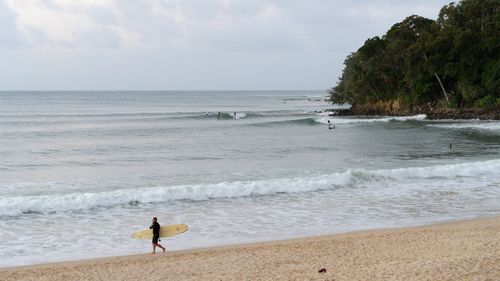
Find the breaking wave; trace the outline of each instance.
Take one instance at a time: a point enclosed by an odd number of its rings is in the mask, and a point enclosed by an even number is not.
[[[500,122],[498,121],[484,121],[480,122],[463,122],[459,123],[441,124],[430,124],[426,126],[433,127],[451,129],[470,129],[488,131],[499,132],[500,134]]]
[[[239,182],[224,182],[213,184],[185,185],[171,186],[161,186],[132,189],[122,189],[105,192],[90,192],[84,193],[78,192],[62,194],[18,196],[0,198],[0,216],[14,216],[24,214],[40,214],[89,209],[93,208],[135,204],[164,202],[176,200],[189,200],[196,201],[220,198],[232,198],[269,195],[280,193],[295,193],[346,188],[377,182],[385,184],[397,185],[410,180],[470,178],[486,177],[491,178],[492,182],[499,182],[500,160],[490,160],[490,161],[440,165],[436,166],[375,170],[356,169],[314,177],[249,181]]]
[[[335,124],[346,124],[363,123],[386,122],[397,121],[401,122],[413,120],[420,121],[427,119],[425,114],[420,115],[408,116],[391,116],[375,118],[362,118],[356,117],[358,118],[348,117],[344,118],[338,117],[329,117],[327,116],[316,119],[317,122],[325,124],[329,121]]]

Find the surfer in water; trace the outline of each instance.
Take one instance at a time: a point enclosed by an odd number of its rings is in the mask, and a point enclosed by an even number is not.
[[[335,125],[333,125],[330,121],[329,119],[328,122],[328,128],[329,130],[334,129],[335,129]]]
[[[158,243],[160,236],[160,225],[157,221],[157,217],[153,217],[152,224],[150,227],[150,229],[152,229],[153,234],[152,241],[152,245],[153,249],[152,254],[155,254],[156,247],[157,247],[161,248],[165,253],[165,247],[164,247]]]

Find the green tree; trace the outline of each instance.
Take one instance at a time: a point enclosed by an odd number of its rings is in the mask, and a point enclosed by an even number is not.
[[[346,101],[356,105],[360,105],[380,101],[398,101],[409,107],[425,103],[438,103],[448,106],[466,107],[479,106],[495,106],[500,104],[500,0],[465,0],[458,2],[443,6],[436,21],[417,16],[411,16],[392,26],[384,36],[368,39],[360,49],[350,55],[344,62],[345,68],[337,85],[331,91],[331,101]]]

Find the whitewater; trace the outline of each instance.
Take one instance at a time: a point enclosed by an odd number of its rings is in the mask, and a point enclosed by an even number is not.
[[[500,122],[472,120],[427,120],[425,115],[394,117],[336,116],[329,110],[341,107],[327,104],[325,91],[215,91],[209,92],[0,92],[0,231],[0,267],[148,252],[149,243],[131,239],[132,232],[148,227],[151,217],[157,216],[162,224],[186,223],[191,227],[188,233],[164,241],[171,250],[329,234],[366,229],[407,226],[499,215],[500,208]],[[328,122],[335,124],[335,129],[328,130]]]

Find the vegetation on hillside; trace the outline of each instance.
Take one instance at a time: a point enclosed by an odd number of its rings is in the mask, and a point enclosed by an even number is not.
[[[384,36],[368,39],[361,48],[347,57],[343,73],[337,85],[330,90],[332,102],[347,102],[358,108],[371,104],[387,104],[403,108],[425,105],[462,108],[479,107],[487,108],[500,107],[500,0],[464,0],[457,3],[451,3],[442,8],[437,21],[413,15],[393,26]]]

